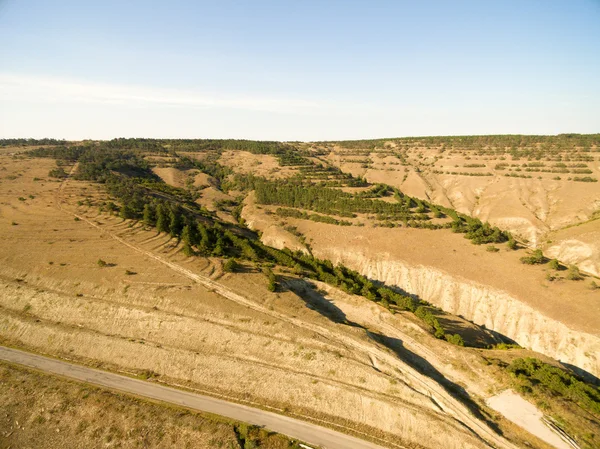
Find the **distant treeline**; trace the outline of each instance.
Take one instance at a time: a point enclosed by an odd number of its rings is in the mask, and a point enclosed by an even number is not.
[[[52,145],[63,145],[67,143],[65,140],[59,140],[51,138],[36,139],[28,138],[16,138],[14,139],[0,139],[0,147],[15,146],[29,146]]]
[[[414,146],[435,147],[444,146],[449,148],[466,149],[479,149],[485,147],[505,148],[534,147],[538,145],[562,148],[569,148],[580,147],[588,149],[593,146],[600,147],[600,134],[560,134],[555,136],[543,135],[486,135],[464,136],[439,136],[395,138],[364,140],[329,141],[315,142],[317,144],[333,144],[352,149],[368,149],[383,148],[387,142],[392,142],[402,146]]]

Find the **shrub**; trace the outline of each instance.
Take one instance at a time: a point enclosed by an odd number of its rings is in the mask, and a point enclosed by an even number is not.
[[[104,260],[100,259],[98,259],[97,263],[99,267],[106,267],[108,264]]]
[[[446,340],[452,344],[453,344],[460,346],[465,346],[464,341],[462,337],[458,334],[449,334],[445,335]]]
[[[583,278],[578,267],[574,265],[570,265],[568,271],[567,276],[566,276],[568,280],[574,280],[572,281],[582,280]]]
[[[531,265],[536,264],[543,264],[546,260],[541,250],[536,248],[530,256],[521,257],[520,260],[522,263]]]
[[[49,171],[49,176],[54,178],[63,179],[67,177],[68,175],[62,167],[58,167]]]
[[[548,267],[554,270],[559,270],[560,268],[560,264],[558,260],[556,259],[552,259],[549,263]]]
[[[492,245],[488,245],[490,246],[487,246],[486,251],[491,252],[498,252],[499,250],[498,248]]]

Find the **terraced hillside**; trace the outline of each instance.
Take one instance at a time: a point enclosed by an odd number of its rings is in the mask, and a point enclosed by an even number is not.
[[[600,249],[597,238],[600,203],[600,135],[561,135],[557,136],[489,136],[414,138],[347,142],[333,142],[314,144],[312,148],[320,157],[345,171],[364,178],[373,183],[386,183],[401,189],[404,193],[448,207],[511,231],[529,244],[544,249],[554,256],[569,263],[576,263],[583,269],[597,276],[600,274]],[[586,229],[572,231],[567,234],[560,231],[584,224]]]

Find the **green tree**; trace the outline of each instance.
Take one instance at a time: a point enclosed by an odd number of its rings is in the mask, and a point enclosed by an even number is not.
[[[227,272],[233,273],[234,272],[238,269],[238,265],[237,261],[233,258],[231,258],[226,261],[224,265],[224,271]]]
[[[182,231],[183,222],[180,211],[178,207],[173,210],[170,210],[169,215],[169,229],[171,236],[175,237],[179,237]]]
[[[277,278],[276,276],[271,269],[267,267],[268,268],[264,268],[263,273],[267,276],[268,280],[268,287],[267,285],[268,290],[272,292],[276,291],[277,287]]]
[[[185,225],[182,230],[181,233],[181,239],[184,243],[188,245],[192,245],[192,233],[191,229],[189,225]]]
[[[136,218],[136,213],[134,209],[129,205],[125,204],[120,207],[120,209],[119,216],[124,219],[132,219]]]
[[[147,202],[144,206],[143,213],[143,221],[146,225],[150,226],[154,226],[156,222],[156,216],[154,208],[152,204]]]
[[[222,238],[219,236],[213,250],[212,251],[212,255],[218,257],[223,256],[223,255],[225,251],[225,244]]]
[[[163,205],[159,203],[156,208],[156,227],[159,232],[169,232],[169,225],[167,213]]]
[[[194,256],[195,254],[194,250],[192,248],[188,242],[184,242],[183,245],[182,252],[188,257]]]
[[[201,252],[206,253],[211,251],[212,247],[212,241],[211,237],[207,228],[203,223],[199,222],[197,225],[197,229],[199,237],[199,241],[198,245]]]

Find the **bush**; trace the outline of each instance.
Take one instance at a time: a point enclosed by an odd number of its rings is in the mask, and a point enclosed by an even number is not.
[[[518,249],[518,246],[516,241],[512,238],[510,238],[507,243],[508,248],[512,250],[514,250]]]
[[[582,280],[583,278],[578,267],[574,265],[570,265],[569,268],[567,275],[567,279],[575,281]]]
[[[67,177],[68,175],[62,167],[58,167],[49,171],[49,176],[54,178],[63,179]]]
[[[546,260],[541,250],[536,248],[530,256],[521,257],[520,260],[522,263],[531,265],[536,264],[543,264]]]
[[[465,346],[464,341],[462,337],[458,334],[449,334],[445,335],[446,340],[452,344],[453,344],[460,346]]]
[[[556,259],[552,259],[549,263],[548,267],[554,270],[559,270],[560,268],[560,264],[558,260]]]
[[[487,246],[486,251],[491,252],[499,252],[499,249],[496,247],[492,245],[488,245],[490,246]]]
[[[100,267],[106,267],[108,264],[104,260],[100,259],[98,259],[97,264]]]

